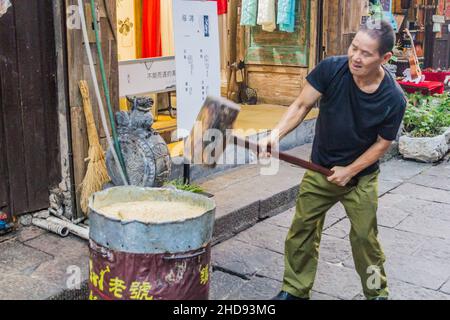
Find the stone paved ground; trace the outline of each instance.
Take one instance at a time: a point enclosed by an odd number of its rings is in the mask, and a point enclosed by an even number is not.
[[[387,257],[386,268],[388,276],[392,299],[441,299],[450,300],[450,157],[436,166],[396,159],[383,163],[379,189],[380,197],[378,217],[380,238]],[[290,209],[279,215],[263,221],[213,248],[212,299],[267,299],[279,292],[283,273],[283,260],[284,240],[294,214],[294,209]],[[348,236],[349,232],[349,221],[342,206],[337,204],[327,215],[321,247],[318,271],[312,299],[364,299],[359,279],[354,268]]]
[[[0,300],[8,299],[15,300],[37,300],[46,299],[61,293],[67,288],[68,272],[68,266],[74,266],[80,269],[72,271],[79,273],[81,282],[87,280],[88,270],[88,253],[87,242],[72,236],[64,238],[46,232],[34,226],[23,228],[17,233],[0,238]]]
[[[380,200],[379,221],[380,237],[387,256],[386,266],[393,299],[450,299],[450,156],[445,161],[435,166],[396,159],[383,163],[380,181]],[[87,242],[74,237],[61,238],[34,227],[28,227],[6,236],[0,237],[0,299],[83,299],[87,298],[88,258]],[[280,289],[283,270],[283,256],[284,240],[295,210],[291,209],[267,219],[213,247],[212,299],[266,299],[272,297]],[[297,187],[304,170],[282,164],[279,177],[262,177],[254,174],[255,169],[250,167],[233,171],[206,183],[215,195],[218,206],[218,222],[223,219],[222,225],[230,230],[231,235],[270,213],[283,211],[286,200]],[[318,274],[313,295],[313,299],[361,299],[361,286],[353,265],[348,237],[349,222],[342,207],[336,205],[327,215],[322,242]],[[69,266],[78,266],[80,270],[72,270],[69,274],[78,273],[83,284],[80,290],[67,291],[68,270]],[[305,156],[308,150],[299,149],[295,152]],[[248,200],[253,196],[252,205],[247,205],[242,199]],[[229,222],[226,216],[227,212],[234,212]]]

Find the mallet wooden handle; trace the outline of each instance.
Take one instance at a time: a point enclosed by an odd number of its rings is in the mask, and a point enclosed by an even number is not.
[[[330,170],[324,167],[308,161],[302,159],[283,152],[277,152],[279,159],[295,165],[297,165],[303,168],[311,170],[322,174],[328,177],[332,175],[333,175],[333,171]],[[269,145],[267,149],[268,152],[272,152],[271,148]]]
[[[329,177],[333,175],[333,171],[324,167],[308,161],[302,159],[283,152],[277,152],[279,159],[306,169],[323,174],[324,176]],[[245,141],[240,138],[236,137],[235,140],[240,145],[244,145],[246,149],[256,151],[258,155],[260,151],[260,147],[258,144],[245,140]],[[356,186],[358,183],[357,179],[354,178],[346,185],[351,187]],[[267,148],[267,152],[271,152],[271,148],[269,145]]]

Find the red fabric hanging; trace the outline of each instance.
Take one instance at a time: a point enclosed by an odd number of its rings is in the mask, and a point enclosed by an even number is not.
[[[421,82],[418,84],[410,82],[402,81],[398,81],[399,84],[403,87],[406,92],[410,93],[414,93],[418,91],[421,91],[423,95],[431,94],[443,94],[444,92],[444,84],[441,82],[425,81]]]
[[[437,7],[436,14],[439,15],[445,15],[445,4],[444,0],[439,0]]]
[[[226,14],[227,12],[228,7],[227,0],[217,0],[218,4],[218,13],[219,15]]]
[[[450,18],[450,0],[446,0],[445,13],[446,19],[449,20]]]
[[[217,2],[218,10],[218,15],[226,14],[227,12],[228,6],[227,1],[229,0],[208,0],[211,1],[215,1]]]
[[[158,57],[162,56],[161,33],[160,0],[143,0],[143,5],[142,10],[143,14],[142,19],[142,58],[147,58]]]

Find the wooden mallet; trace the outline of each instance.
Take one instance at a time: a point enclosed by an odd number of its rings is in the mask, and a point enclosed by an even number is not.
[[[187,159],[206,166],[214,167],[228,144],[233,140],[234,143],[242,146],[247,149],[251,150],[258,154],[263,151],[258,144],[231,135],[226,130],[232,130],[240,111],[240,106],[224,98],[212,97],[208,97],[204,103],[200,111],[193,129],[186,141],[185,155]],[[283,152],[276,151],[272,154],[279,159],[297,166],[323,174],[327,177],[331,176],[334,172],[324,167],[291,155]],[[357,180],[353,179],[346,185],[352,187],[357,185]],[[267,152],[272,152],[271,146],[267,146]]]

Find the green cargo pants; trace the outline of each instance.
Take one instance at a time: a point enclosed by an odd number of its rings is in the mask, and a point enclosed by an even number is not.
[[[316,274],[319,254],[319,246],[326,213],[333,205],[340,201],[344,207],[351,223],[350,239],[355,267],[361,279],[364,293],[367,299],[388,296],[387,280],[383,265],[385,258],[377,237],[378,232],[376,215],[378,202],[378,177],[379,171],[360,178],[357,187],[341,187],[331,183],[323,175],[311,171],[307,171],[300,186],[297,202],[296,213],[286,239],[285,246],[285,270],[282,290],[298,297],[309,298]]]

